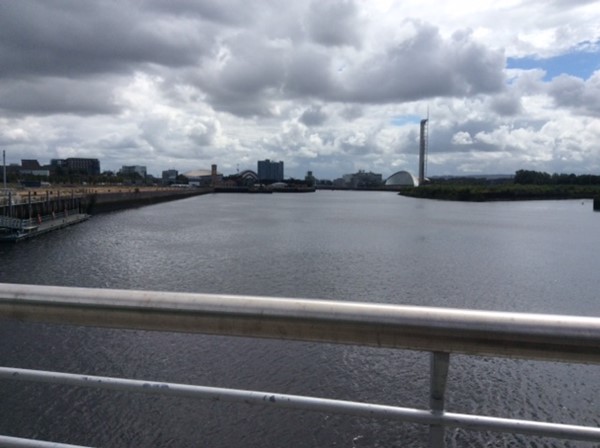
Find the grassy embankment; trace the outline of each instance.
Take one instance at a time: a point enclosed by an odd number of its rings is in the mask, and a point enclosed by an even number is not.
[[[433,184],[407,188],[400,191],[400,195],[418,198],[425,198],[443,200],[468,201],[478,202],[487,201],[532,200],[555,199],[588,199],[600,197],[600,185],[524,185],[514,184],[492,185],[470,185],[446,183],[442,184]]]

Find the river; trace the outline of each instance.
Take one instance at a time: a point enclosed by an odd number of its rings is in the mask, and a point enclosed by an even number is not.
[[[87,222],[16,245],[0,245],[0,282],[73,286],[313,298],[508,311],[600,316],[599,281],[600,213],[593,213],[591,201],[555,201],[460,203],[413,199],[386,192],[319,191],[313,194],[225,194],[209,195],[96,216]],[[2,322],[0,329],[0,360],[6,366],[290,393],[425,408],[428,402],[429,360],[427,353],[241,338]],[[0,434],[85,445],[112,447],[236,447],[385,447],[426,446],[427,427],[317,413],[66,387],[5,381],[0,384]],[[480,357],[452,356],[446,402],[449,411],[600,426],[599,366],[591,366]],[[505,446],[587,447],[591,444],[448,428],[446,442],[451,447]]]

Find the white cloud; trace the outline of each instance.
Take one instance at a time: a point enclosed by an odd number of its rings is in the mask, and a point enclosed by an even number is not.
[[[453,135],[452,139],[452,143],[456,145],[469,145],[473,143],[473,141],[469,133],[468,132],[460,131]]]
[[[319,178],[332,178],[354,169],[374,170],[388,175],[400,169],[417,170],[418,121],[393,121],[397,117],[424,117],[430,109],[429,175],[470,172],[513,172],[519,169],[583,172],[600,169],[600,155],[594,146],[600,135],[600,70],[586,80],[564,75],[545,82],[543,70],[506,70],[506,57],[544,58],[584,47],[596,52],[600,38],[600,3],[591,1],[469,1],[443,2],[428,0],[358,2],[354,0],[302,1],[281,5],[276,2],[162,0],[81,2],[68,0],[52,4],[39,0],[0,3],[0,111],[0,143],[7,149],[10,162],[37,157],[43,164],[55,157],[78,156],[100,157],[103,169],[117,169],[124,164],[145,164],[154,175],[167,168],[205,168],[216,162],[224,173],[256,166],[256,161],[266,157],[285,161],[287,174],[300,178],[309,169]]]

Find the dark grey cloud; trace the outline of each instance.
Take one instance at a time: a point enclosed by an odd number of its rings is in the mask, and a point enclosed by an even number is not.
[[[307,26],[309,35],[313,41],[326,46],[352,46],[357,48],[361,46],[361,33],[360,21],[358,17],[358,10],[353,0],[331,1],[322,1],[318,0],[312,2],[307,17]]]
[[[52,3],[39,0],[0,2],[0,58],[3,62],[0,79],[36,79],[35,97],[43,99],[38,114],[70,112],[86,114],[115,112],[119,110],[110,102],[111,92],[104,90],[87,98],[62,97],[55,91],[43,92],[44,87],[57,83],[56,78],[92,80],[101,76],[128,75],[137,72],[160,74],[175,82],[188,82],[199,90],[198,98],[205,100],[216,110],[229,112],[239,116],[270,116],[275,101],[298,98],[369,104],[401,102],[436,96],[461,96],[500,91],[503,84],[503,55],[474,44],[468,33],[456,34],[451,40],[444,40],[435,27],[416,22],[404,22],[415,31],[412,37],[377,51],[366,59],[349,60],[344,64],[333,59],[330,47],[361,46],[361,21],[354,1],[315,2],[298,7],[281,21],[285,23],[305,22],[308,41],[296,34],[289,39],[259,33],[277,20],[274,3],[266,2],[250,6],[234,0],[229,0],[224,4],[205,1],[192,2],[187,0],[134,2],[56,0]],[[5,93],[0,100],[4,108],[22,112],[33,110],[35,98],[16,99],[16,94]]]
[[[347,79],[343,95],[346,100],[369,103],[379,103],[402,102],[439,96],[470,96],[478,94],[500,92],[505,86],[504,67],[506,61],[502,52],[491,50],[473,41],[469,33],[457,33],[449,40],[444,40],[436,27],[419,22],[407,21],[405,25],[413,27],[414,35],[404,41],[391,46],[380,52],[359,66],[351,68],[345,76]]]
[[[521,99],[518,95],[511,93],[506,93],[502,94],[491,97],[489,102],[491,109],[497,114],[501,116],[514,116],[522,112],[522,106]]]
[[[331,97],[339,88],[332,77],[330,69],[331,59],[330,55],[320,49],[316,49],[309,47],[305,47],[294,51],[289,56],[289,62],[287,68],[287,74],[284,87],[284,93],[290,97],[307,97],[327,99]]]
[[[308,126],[320,126],[324,124],[328,119],[328,115],[323,111],[322,107],[313,105],[307,109],[303,112],[299,119],[302,123]]]
[[[213,64],[200,67],[197,72],[192,75],[191,81],[207,95],[208,102],[217,110],[226,111],[239,116],[270,115],[270,100],[278,97],[278,91],[285,78],[285,56],[281,49],[274,47],[270,47],[268,42],[263,41],[245,33],[242,33],[222,43],[220,60]]]
[[[2,63],[0,78],[58,76],[71,78],[98,74],[131,72],[139,68],[139,64],[155,64],[174,67],[192,64],[208,51],[212,41],[209,27],[194,26],[189,23],[174,23],[136,8],[133,2],[94,1],[90,2],[62,0],[52,1],[21,0],[14,2],[0,2],[0,59]]]
[[[105,79],[101,81],[93,81],[70,80],[63,78],[44,78],[39,80],[7,81],[0,83],[0,109],[4,111],[4,115],[38,115],[71,114],[83,116],[110,114],[117,114],[121,109],[116,103],[112,94],[117,80]]]
[[[143,6],[161,13],[162,14],[187,17],[193,17],[221,24],[237,26],[241,26],[250,22],[254,22],[264,6],[257,3],[250,5],[244,0],[221,0],[217,1],[211,0],[143,0]]]

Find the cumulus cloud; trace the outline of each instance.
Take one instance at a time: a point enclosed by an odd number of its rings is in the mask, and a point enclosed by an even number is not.
[[[35,80],[23,80],[7,81],[0,84],[0,109],[4,110],[6,114],[33,115],[71,114],[82,116],[100,114],[117,114],[120,109],[114,98],[113,91],[114,85],[118,83],[118,79],[91,80],[85,81],[51,77]]]
[[[354,1],[347,0],[345,1],[335,1],[331,2],[315,1],[311,3],[307,17],[307,26],[310,37],[317,43],[327,46],[346,46],[361,47],[361,35],[359,34],[361,26],[361,22],[358,16],[358,9]]]
[[[9,159],[42,157],[42,164],[54,157],[87,156],[100,158],[103,168],[116,170],[123,164],[145,164],[153,174],[167,168],[205,168],[216,162],[222,171],[256,167],[256,160],[267,157],[286,162],[286,172],[299,178],[310,168],[318,178],[336,177],[350,170],[416,170],[420,119],[430,110],[429,175],[496,170],[508,172],[523,168],[551,168],[560,172],[561,164],[575,172],[599,166],[600,157],[589,142],[597,141],[600,109],[600,71],[585,80],[566,70],[564,75],[547,80],[542,68],[506,69],[506,57],[538,59],[577,50],[597,51],[599,2],[511,2],[510,6],[491,2],[440,3],[434,0],[379,2],[301,0],[284,5],[270,0],[249,3],[241,0],[138,0],[81,2],[76,0],[0,2],[0,140],[9,150]],[[399,122],[395,117],[414,117]]]
[[[469,33],[457,32],[449,39],[444,39],[437,28],[420,22],[408,21],[403,25],[412,28],[412,37],[400,42],[390,42],[383,52],[377,52],[363,63],[344,72],[345,81],[342,98],[349,101],[382,103],[411,101],[438,96],[464,96],[501,91],[504,87],[504,57],[502,52],[492,51],[476,43]]]
[[[0,77],[10,77],[61,76],[69,78],[99,74],[131,72],[140,64],[156,64],[173,67],[191,64],[206,52],[212,39],[208,27],[199,27],[187,21],[175,23],[135,7],[135,2],[113,2],[109,1],[87,2],[61,1],[49,3],[44,1],[25,0],[17,2],[0,2],[0,55],[3,65]]]
[[[553,79],[547,90],[557,106],[571,109],[578,113],[583,114],[592,115],[598,117],[600,116],[600,71],[598,71],[591,77],[585,81],[579,78],[567,75],[562,75]]]
[[[469,133],[467,132],[461,131],[453,135],[452,139],[452,143],[456,145],[469,145],[473,143],[473,141]]]
[[[307,126],[319,126],[323,124],[327,121],[327,115],[320,106],[315,106],[313,105],[304,111],[300,117],[300,121]]]

